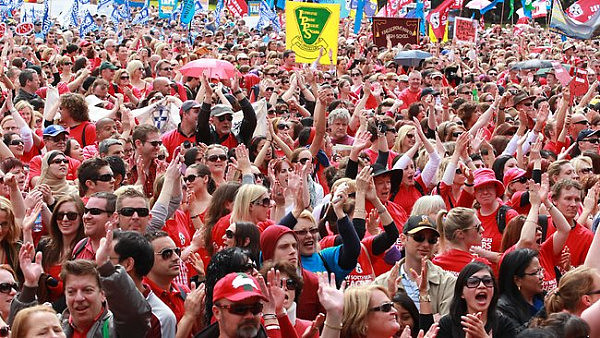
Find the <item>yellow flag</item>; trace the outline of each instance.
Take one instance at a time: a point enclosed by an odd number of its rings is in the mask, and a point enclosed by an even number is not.
[[[287,1],[285,10],[286,12],[286,48],[294,51],[296,55],[296,62],[303,63],[312,63],[318,58],[320,49],[323,48],[323,55],[319,61],[322,64],[330,64],[329,55],[329,51],[333,50],[333,64],[337,62],[340,4],[323,4],[299,2]]]
[[[431,42],[434,43],[438,42],[438,40],[430,25],[428,25],[428,34]],[[446,25],[446,27],[444,35],[442,39],[442,43],[443,41],[444,43],[448,41],[449,25]]]

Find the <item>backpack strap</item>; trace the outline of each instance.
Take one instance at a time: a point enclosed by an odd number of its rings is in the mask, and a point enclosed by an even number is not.
[[[546,239],[548,227],[548,216],[546,215],[538,215],[538,224],[541,226],[542,230],[542,242]]]
[[[505,205],[501,205],[496,215],[496,221],[498,228],[499,232],[502,234],[506,227],[506,214],[509,209],[511,209],[509,206]]]
[[[323,263],[328,273],[328,274],[332,273],[332,272],[328,264],[325,259],[321,253],[322,252],[317,252]]]
[[[80,244],[75,247],[71,260],[75,260],[79,254],[83,251],[89,239],[86,236],[80,243]]]
[[[176,283],[177,288],[179,291],[181,297],[185,302],[187,295],[187,294],[184,289],[183,289],[181,285],[177,284]]]
[[[88,124],[84,122],[84,127],[82,131],[82,144],[83,142],[82,146],[81,144],[82,148],[86,146],[87,145],[86,142],[85,130],[86,130]]]

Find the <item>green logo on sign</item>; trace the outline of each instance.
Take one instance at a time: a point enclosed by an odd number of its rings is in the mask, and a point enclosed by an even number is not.
[[[331,14],[330,10],[323,8],[300,7],[295,10],[297,21],[304,43],[311,45],[316,42],[320,35]]]

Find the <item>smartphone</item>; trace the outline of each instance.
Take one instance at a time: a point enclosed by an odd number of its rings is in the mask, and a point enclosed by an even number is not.
[[[386,133],[388,129],[387,124],[383,123],[379,123],[377,127],[378,127],[378,131],[380,134],[384,134]]]

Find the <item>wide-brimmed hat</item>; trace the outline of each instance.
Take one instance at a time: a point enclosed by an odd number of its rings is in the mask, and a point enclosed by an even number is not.
[[[375,163],[370,166],[373,170],[372,174],[373,178],[385,175],[390,175],[391,190],[394,192],[398,191],[399,188],[402,181],[403,175],[403,169],[388,169],[384,166],[378,163]]]
[[[525,176],[527,172],[524,170],[520,168],[515,167],[508,170],[504,175],[503,182],[505,186],[507,186],[513,181],[521,177]]]
[[[502,182],[496,179],[495,174],[493,170],[488,168],[479,168],[474,173],[474,188],[476,189],[482,186],[489,184],[494,184],[496,189],[496,196],[503,196],[505,188]]]
[[[521,102],[529,99],[533,101],[535,98],[535,96],[530,96],[528,93],[524,92],[520,92],[514,96],[513,99],[513,105],[515,106]]]

